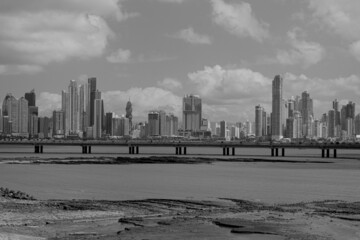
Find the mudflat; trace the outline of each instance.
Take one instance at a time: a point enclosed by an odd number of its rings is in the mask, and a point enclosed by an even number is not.
[[[295,239],[360,239],[360,202],[343,199],[323,199],[315,201],[287,201],[276,202],[252,201],[242,199],[223,197],[208,199],[148,198],[137,200],[59,199],[45,199],[37,200],[36,192],[22,192],[6,190],[2,188],[0,196],[0,239],[132,239],[136,240],[147,239]],[[198,164],[206,166],[219,162],[242,162],[246,164],[254,164],[253,173],[259,172],[262,168],[280,168],[305,171],[316,169],[324,170],[329,169],[343,169],[345,174],[348,170],[354,171],[359,168],[358,160],[354,159],[343,162],[339,160],[296,158],[269,159],[253,158],[148,157],[132,158],[121,157],[95,158],[59,158],[47,159],[21,157],[23,158],[1,159],[2,164],[22,164],[39,165],[46,164],[77,165],[86,164],[78,168],[96,164],[120,165],[125,164],[167,164]],[[259,164],[266,164],[260,168],[255,167]],[[215,164],[214,168],[223,166]]]

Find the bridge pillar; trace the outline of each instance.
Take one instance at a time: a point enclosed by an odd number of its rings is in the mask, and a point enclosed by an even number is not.
[[[179,154],[178,147],[176,147],[176,155],[178,155]]]
[[[136,146],[136,154],[139,154],[139,146]]]
[[[88,151],[87,151],[90,155],[91,153],[91,146],[88,146]]]
[[[322,158],[325,158],[325,150],[326,149],[322,148]]]
[[[87,153],[87,146],[82,146],[82,153],[85,154]]]
[[[182,155],[182,149],[183,148],[179,147],[179,155]]]
[[[284,158],[285,154],[285,148],[282,148],[282,155]]]
[[[278,156],[279,156],[279,151],[278,150],[280,149],[276,148],[275,149],[275,155]]]
[[[271,148],[271,156],[274,157],[274,148]]]
[[[38,152],[43,153],[43,145],[40,146],[40,151]]]
[[[337,158],[337,149],[333,149],[334,157],[335,158]]]
[[[233,147],[232,150],[232,154],[234,157],[235,153],[235,147]]]
[[[227,155],[229,156],[230,155],[230,151],[228,150],[231,148],[227,147]]]
[[[330,156],[330,149],[326,149],[326,157],[329,158]]]
[[[36,145],[34,147],[34,153],[39,153],[39,147],[40,146]]]
[[[223,154],[225,157],[226,153],[226,149],[227,148],[223,147]]]
[[[184,147],[184,155],[187,155],[187,149],[188,148]]]

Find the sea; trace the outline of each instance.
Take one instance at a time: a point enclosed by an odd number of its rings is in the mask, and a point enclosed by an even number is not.
[[[322,158],[320,149],[303,150],[299,149],[286,150],[286,157],[270,157],[270,149],[261,149],[247,148],[237,149],[235,158],[258,159],[266,159],[262,162],[245,162],[236,160],[233,156],[226,157],[234,160],[230,162],[216,162],[209,164],[164,164],[158,163],[144,164],[111,165],[79,164],[75,165],[51,164],[5,164],[6,160],[10,159],[35,158],[83,158],[129,156],[127,147],[92,147],[92,154],[82,154],[79,146],[44,146],[44,154],[35,154],[31,146],[22,146],[0,145],[0,186],[29,193],[38,199],[83,199],[106,200],[134,200],[154,198],[161,199],[215,200],[221,198],[240,199],[273,204],[280,203],[290,203],[325,200],[360,201],[360,150],[338,150],[338,158]],[[222,158],[222,148],[187,148],[188,157],[217,158]],[[139,155],[131,156],[175,156],[175,148],[165,147],[141,147]]]

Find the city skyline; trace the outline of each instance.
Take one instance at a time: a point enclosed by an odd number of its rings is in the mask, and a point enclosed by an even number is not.
[[[0,60],[0,99],[4,99],[8,92],[18,97],[33,88],[37,93],[40,116],[50,116],[52,110],[61,107],[61,89],[65,90],[69,81],[73,79],[83,84],[89,77],[96,77],[99,81],[106,112],[111,111],[126,115],[124,106],[130,97],[134,107],[133,118],[145,120],[149,109],[163,109],[181,117],[181,98],[190,93],[201,96],[203,103],[203,117],[219,121],[224,120],[231,122],[251,120],[255,119],[254,106],[260,104],[266,112],[271,112],[271,85],[274,75],[281,74],[284,80],[283,96],[286,100],[307,90],[313,100],[315,119],[332,109],[332,101],[337,98],[340,105],[346,105],[350,101],[357,103],[360,95],[359,63],[360,39],[358,22],[360,7],[356,0],[337,1],[333,0],[324,4],[323,0],[291,1],[274,0],[265,2],[257,0],[245,2],[226,0],[200,1],[179,0],[119,1],[113,0],[99,1],[53,1],[35,0],[30,4],[22,0],[13,1],[5,0],[0,3],[0,49],[2,56]],[[42,20],[45,15],[48,20],[46,24]],[[346,21],[335,16],[343,16]],[[358,103],[356,112],[360,112]]]

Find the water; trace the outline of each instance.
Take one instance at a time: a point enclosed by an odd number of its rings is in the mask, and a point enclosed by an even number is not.
[[[294,202],[333,199],[353,201],[360,199],[360,161],[352,160],[337,159],[333,164],[296,163],[265,163],[219,162],[212,164],[198,164],[194,165],[180,164],[143,164],[121,165],[32,165],[0,164],[0,186],[18,190],[24,191],[40,199],[96,199],[123,200],[153,198],[200,199],[233,198],[251,200],[272,203]],[[80,147],[68,147],[64,150],[69,154],[57,154],[65,148],[48,147],[43,155],[28,153],[31,147],[0,149],[1,158],[39,156],[43,157],[88,156],[110,155],[111,156],[124,155],[126,148],[100,147],[92,149],[98,154],[86,155],[80,154]],[[311,159],[320,155],[319,150],[304,151],[294,149],[292,153],[296,158]],[[242,149],[243,155],[268,156],[269,152],[264,149]],[[143,149],[144,154],[151,155],[151,151],[158,152],[162,151],[162,154],[172,153],[172,148],[156,149],[152,148]],[[356,151],[347,151],[338,155],[356,157]],[[205,149],[207,153],[221,154],[221,149]],[[187,152],[194,154],[201,151],[201,149],[193,149]]]

